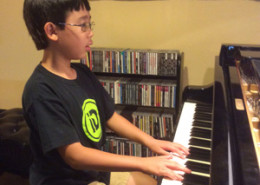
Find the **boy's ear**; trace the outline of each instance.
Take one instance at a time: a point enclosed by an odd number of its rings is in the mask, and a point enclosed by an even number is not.
[[[56,29],[57,29],[57,26],[51,22],[47,22],[44,26],[44,28],[46,35],[49,39],[54,41],[58,40],[58,37]]]

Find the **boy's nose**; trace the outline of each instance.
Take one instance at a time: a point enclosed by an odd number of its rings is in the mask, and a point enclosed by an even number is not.
[[[92,38],[94,34],[92,30],[90,30],[89,34],[88,32],[88,37]]]

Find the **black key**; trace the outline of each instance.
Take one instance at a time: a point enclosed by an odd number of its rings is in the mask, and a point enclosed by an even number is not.
[[[212,108],[212,104],[201,103],[197,103],[196,106],[199,107],[203,107]]]
[[[197,104],[195,109],[196,113],[198,111],[199,112],[203,112],[207,113],[212,114],[213,110],[212,112],[212,105],[208,106],[209,105],[199,105]]]
[[[193,182],[186,182],[182,183],[182,185],[201,185],[201,183]]]
[[[191,150],[189,151],[190,153],[191,154],[186,157],[190,159],[205,161],[208,162],[210,162],[210,150],[208,150],[192,147],[194,146],[190,146],[189,149]]]
[[[210,112],[211,111],[212,113],[212,104],[211,106],[205,105],[201,105],[197,104],[196,107],[196,109],[200,110],[204,110],[208,112]]]
[[[194,121],[193,124],[193,126],[203,127],[207,128],[211,128],[212,127],[211,123],[207,122],[199,121]]]
[[[200,137],[208,139],[212,138],[211,137],[211,130],[207,130],[194,127],[191,129],[191,136]]]
[[[209,178],[207,177],[200,176],[192,174],[185,174],[184,176],[183,185],[209,185]]]
[[[194,119],[197,120],[212,121],[212,115],[207,114],[203,113],[195,113],[194,115]]]
[[[212,104],[210,103],[202,102],[198,102],[197,105],[202,106],[212,106]]]
[[[211,142],[206,140],[197,139],[195,138],[191,138],[189,144],[189,145],[193,145],[197,146],[206,147],[210,148],[211,146]]]
[[[191,129],[191,136],[200,137],[210,139],[211,137],[211,130],[202,129],[194,127]]]
[[[200,183],[192,182],[185,182],[183,183],[182,181],[182,185],[202,185]]]
[[[202,173],[209,174],[210,172],[210,165],[206,164],[203,164],[190,161],[187,161],[185,164],[187,168],[188,168],[193,171]]]

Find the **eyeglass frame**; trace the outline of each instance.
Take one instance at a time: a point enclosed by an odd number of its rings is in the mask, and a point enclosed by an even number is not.
[[[76,26],[81,27],[81,31],[84,32],[86,32],[90,30],[93,30],[93,26],[95,25],[95,21],[94,23],[93,21],[89,23],[77,24],[67,23],[59,22],[58,25],[60,25],[67,26],[65,25]]]

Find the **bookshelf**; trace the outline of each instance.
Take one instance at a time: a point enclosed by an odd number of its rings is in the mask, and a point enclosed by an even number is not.
[[[102,85],[114,100],[116,107],[116,111],[127,119],[136,126],[148,134],[159,139],[172,140],[176,126],[176,119],[178,111],[180,96],[180,79],[182,55],[178,50],[151,50],[129,49],[107,48],[92,48],[91,52],[89,52],[86,58],[80,61],[88,66],[94,72]],[[139,144],[117,136],[112,131],[107,131],[108,136],[104,150],[114,153],[137,156],[150,156],[155,155],[145,147]]]

